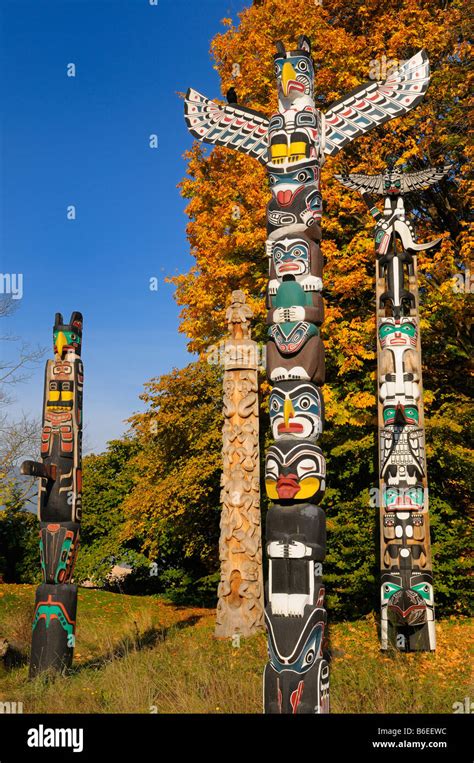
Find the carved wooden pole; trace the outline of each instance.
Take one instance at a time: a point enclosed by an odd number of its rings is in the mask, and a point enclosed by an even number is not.
[[[224,402],[222,494],[221,531],[219,549],[221,568],[215,633],[216,637],[249,636],[264,628],[264,613],[260,503],[258,372],[258,345],[251,339],[250,320],[253,315],[243,291],[233,291],[231,304],[226,313],[230,337],[224,344]]]
[[[38,506],[40,558],[43,580],[37,590],[32,632],[30,671],[31,678],[47,669],[62,671],[71,665],[74,647],[77,598],[77,586],[71,582],[79,543],[79,532],[82,509],[82,427],[83,365],[81,360],[82,314],[73,311],[69,323],[65,323],[61,314],[56,312],[53,330],[54,360],[48,360],[46,364],[41,443],[41,462],[25,461],[20,469],[22,473],[39,478]]]
[[[426,466],[417,264],[417,252],[437,246],[440,239],[423,244],[416,243],[414,229],[405,211],[404,196],[430,186],[442,179],[448,170],[447,166],[439,170],[431,168],[416,173],[406,174],[394,169],[387,169],[384,174],[336,176],[342,184],[361,193],[375,221],[377,346],[378,377],[379,491],[381,586],[381,648],[385,650],[392,646],[402,651],[434,651],[436,646],[430,535],[427,472]],[[376,194],[385,198],[383,214],[374,204],[371,197]]]

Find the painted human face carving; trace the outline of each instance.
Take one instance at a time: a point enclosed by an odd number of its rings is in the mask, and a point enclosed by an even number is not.
[[[294,381],[277,384],[272,390],[270,397],[270,421],[273,437],[277,441],[281,439],[295,439],[316,440],[323,429],[323,419],[324,415],[323,400],[320,390],[314,384]]]
[[[395,318],[386,318],[380,323],[378,331],[380,344],[382,349],[400,347],[415,348],[417,340],[417,325],[415,321],[409,318],[393,319]]]
[[[300,238],[284,238],[276,241],[273,246],[272,251],[273,264],[275,269],[276,277],[280,280],[287,276],[296,278],[310,273],[310,243]]]
[[[409,486],[391,486],[385,488],[383,495],[383,499],[386,512],[414,511],[419,512],[423,510],[424,502],[424,490],[422,484],[416,484]]]
[[[295,201],[296,197],[309,187],[314,185],[319,191],[319,169],[315,162],[308,162],[292,172],[288,172],[273,170],[268,173],[270,187],[273,197],[279,206],[283,208],[290,207]]]
[[[269,448],[266,459],[265,476],[267,496],[275,501],[302,501],[317,500],[323,495],[325,488],[326,466],[325,460],[320,448],[309,443],[295,443],[290,440],[281,442]]]
[[[401,195],[402,191],[401,186],[401,182],[402,178],[400,173],[396,171],[386,173],[383,178],[383,182],[384,194],[389,195]]]

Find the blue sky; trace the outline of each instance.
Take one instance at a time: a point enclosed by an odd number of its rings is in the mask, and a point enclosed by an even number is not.
[[[143,406],[138,398],[145,381],[189,362],[185,337],[178,333],[179,317],[172,286],[164,283],[165,276],[187,271],[193,262],[185,235],[185,204],[175,186],[186,172],[182,154],[193,142],[184,124],[182,100],[176,94],[191,85],[212,97],[220,95],[218,78],[209,55],[209,46],[224,17],[234,17],[250,0],[159,0],[155,7],[146,0],[27,0],[1,0],[0,46],[1,130],[0,273],[23,273],[23,296],[13,317],[3,320],[1,330],[46,347],[51,358],[52,323],[57,310],[67,319],[74,308],[84,313],[83,357],[85,365],[85,450],[97,452],[126,429],[123,420]],[[43,391],[43,362],[28,380],[16,388],[12,417],[21,411],[40,416]],[[149,134],[158,134],[158,149],[149,148]],[[67,206],[75,205],[76,220],[67,220]],[[149,278],[158,277],[158,291],[149,291]],[[66,76],[69,63],[76,64],[76,77]]]

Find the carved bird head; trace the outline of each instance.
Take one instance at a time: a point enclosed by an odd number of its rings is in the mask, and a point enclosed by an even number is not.
[[[276,44],[277,53],[274,57],[274,67],[277,80],[279,98],[285,104],[287,108],[294,104],[297,100],[305,96],[313,99],[314,85],[314,68],[311,56],[311,44],[309,38],[303,35],[298,38],[297,49],[287,51],[283,43],[279,40]]]

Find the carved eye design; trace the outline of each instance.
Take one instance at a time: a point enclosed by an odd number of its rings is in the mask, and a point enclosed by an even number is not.
[[[266,475],[268,478],[272,478],[276,480],[278,479],[279,470],[279,466],[277,462],[272,458],[268,458],[266,465]]]
[[[281,249],[274,249],[273,254],[274,260],[278,262],[282,259],[284,253],[283,252]]]
[[[307,410],[311,407],[312,401],[310,397],[308,396],[302,396],[298,401],[298,405],[301,410]]]
[[[280,73],[280,68],[279,64],[276,63],[274,66],[274,71],[276,76],[278,76]]]
[[[276,179],[273,175],[269,175],[269,183],[270,185],[274,185],[276,183]]]
[[[282,406],[280,401],[276,397],[272,397],[270,403],[270,408],[271,412],[278,412],[281,410]]]
[[[297,258],[298,258],[304,255],[304,251],[300,248],[295,248],[294,250],[293,248],[292,255]]]
[[[305,653],[304,659],[302,665],[303,668],[308,667],[312,664],[315,658],[315,652],[313,647],[311,650],[310,648],[306,654]]]
[[[301,183],[302,183],[306,182],[309,178],[309,176],[307,172],[302,171],[297,174],[297,180]]]
[[[309,458],[303,458],[297,465],[297,473],[299,478],[303,478],[307,476],[309,472],[317,473],[317,465],[315,461]]]
[[[401,587],[395,584],[391,583],[386,583],[383,587],[384,598],[386,599],[389,598],[395,593],[400,590],[401,590]]]

